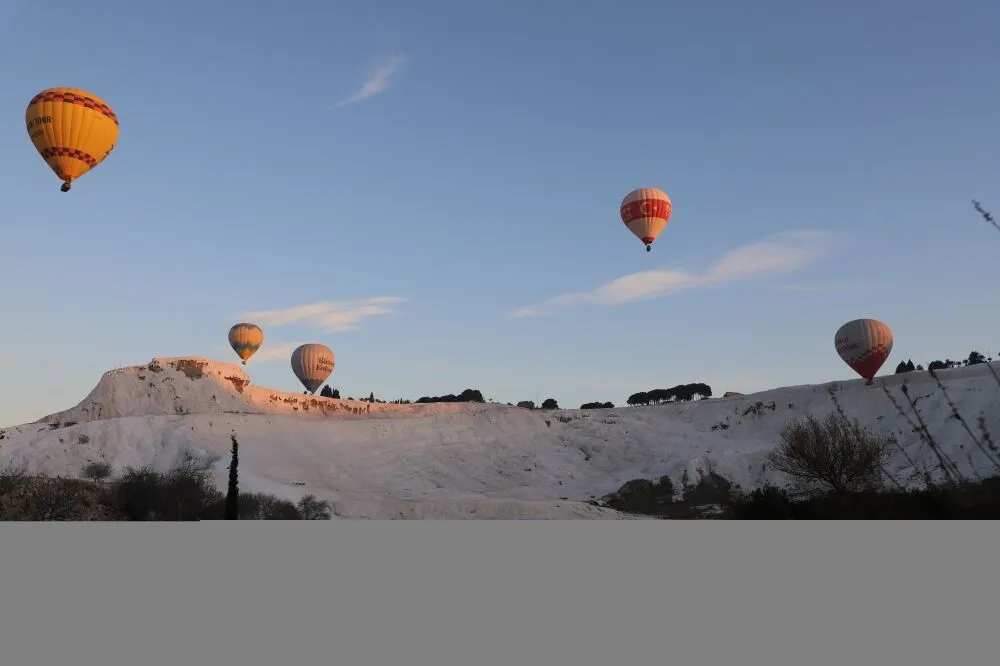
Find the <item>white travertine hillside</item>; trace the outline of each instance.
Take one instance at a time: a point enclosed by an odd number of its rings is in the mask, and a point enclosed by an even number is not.
[[[300,414],[310,416],[365,416],[377,414],[381,417],[426,415],[462,409],[461,405],[442,403],[426,405],[402,405],[340,400],[272,390],[252,385],[249,376],[239,365],[214,361],[199,357],[179,357],[175,358],[155,358],[147,365],[126,367],[107,372],[87,397],[74,408],[45,417],[38,422],[51,423],[82,422],[131,416],[156,416],[180,414],[206,414],[229,413],[254,414]]]
[[[881,377],[869,388],[862,380],[782,388],[745,396],[634,408],[544,411],[490,404],[399,405],[328,399],[255,387],[240,366],[198,358],[164,358],[145,365],[110,371],[78,406],[32,423],[0,430],[0,467],[12,466],[46,474],[76,476],[88,461],[106,460],[116,468],[149,464],[165,471],[187,457],[214,466],[220,486],[224,486],[232,433],[240,443],[240,487],[269,492],[295,499],[309,492],[332,502],[337,516],[351,518],[622,518],[620,514],[589,503],[635,477],[697,478],[698,469],[712,468],[747,488],[773,477],[761,464],[787,422],[810,413],[822,416],[834,410],[831,389],[846,412],[868,425],[894,434],[905,451],[892,462],[896,471],[909,469],[908,456],[919,466],[936,467],[934,455],[882,390],[884,385],[912,420],[913,416],[899,387],[906,381],[919,414],[930,432],[965,470],[990,471],[991,464],[957,418],[928,372]],[[1000,368],[1000,361],[937,373],[974,435],[979,435],[979,421],[1000,438],[1000,383],[989,370]]]

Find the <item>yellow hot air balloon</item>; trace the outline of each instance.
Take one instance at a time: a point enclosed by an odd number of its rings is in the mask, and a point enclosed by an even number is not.
[[[254,324],[245,322],[236,324],[232,326],[229,332],[228,337],[230,345],[241,359],[244,366],[250,358],[261,346],[264,340],[264,334],[260,327]]]
[[[119,121],[111,107],[99,97],[81,89],[69,87],[57,87],[44,90],[33,97],[27,107],[25,116],[28,135],[37,151],[59,178],[64,181],[60,191],[66,192],[70,190],[72,181],[79,178],[105,160],[115,147],[119,134]]]

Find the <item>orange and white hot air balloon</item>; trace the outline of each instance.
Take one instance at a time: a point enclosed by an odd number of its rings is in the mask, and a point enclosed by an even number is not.
[[[620,215],[623,222],[628,229],[646,245],[647,252],[651,250],[651,246],[657,237],[668,224],[672,211],[672,202],[666,193],[656,188],[639,188],[629,193],[623,200],[620,207]]]
[[[883,322],[873,319],[858,319],[848,322],[839,328],[835,335],[835,348],[841,359],[871,384],[875,375],[890,355],[893,345],[893,335],[891,329]]]

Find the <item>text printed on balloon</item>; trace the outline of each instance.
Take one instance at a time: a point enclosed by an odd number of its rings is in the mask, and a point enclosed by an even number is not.
[[[34,118],[27,122],[27,130],[30,131],[34,126],[44,124],[48,124],[52,123],[52,116],[40,116],[35,118]]]
[[[664,218],[668,217],[671,211],[671,206],[666,200],[658,199],[645,199],[647,200],[634,201],[621,206],[620,213],[623,220],[626,224],[637,219],[649,217],[658,218]]]

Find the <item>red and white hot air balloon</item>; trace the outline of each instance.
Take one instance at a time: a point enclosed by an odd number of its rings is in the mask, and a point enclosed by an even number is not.
[[[668,223],[672,212],[672,202],[664,191],[654,188],[639,188],[629,193],[622,201],[620,208],[621,219],[627,228],[646,245],[646,252],[650,251],[652,244]]]
[[[841,359],[871,384],[875,375],[890,355],[893,345],[893,335],[891,329],[883,322],[873,319],[857,319],[846,323],[837,330],[835,337],[835,348]]]

